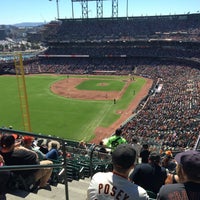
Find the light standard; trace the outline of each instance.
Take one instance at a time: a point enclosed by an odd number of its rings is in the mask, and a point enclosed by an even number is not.
[[[56,0],[57,8],[57,19],[59,19],[59,5],[58,0]],[[53,0],[48,0],[51,1]]]
[[[129,16],[128,11],[128,0],[127,0],[126,7],[126,13],[127,19],[129,17],[128,14]]]

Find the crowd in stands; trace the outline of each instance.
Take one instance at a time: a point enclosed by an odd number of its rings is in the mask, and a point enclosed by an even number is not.
[[[82,44],[83,43],[56,43],[48,48],[45,52],[45,57],[48,57],[48,55],[58,55],[57,58],[61,55],[61,56],[66,55],[78,56],[79,55],[87,55],[90,57],[121,57],[123,54],[127,57],[135,56],[141,57],[139,56],[154,57],[164,57],[195,58],[199,58],[199,51],[198,46],[193,43],[189,42],[169,41],[147,41],[143,40],[141,41],[114,42],[105,43],[105,42],[100,43],[96,42],[91,43],[87,42]]]
[[[65,42],[74,41],[111,41],[115,40],[128,41],[141,38],[146,39],[150,38],[159,39],[180,39],[194,41],[199,40],[199,35],[200,31],[199,26],[200,23],[199,18],[199,14],[187,14],[185,15],[179,15],[157,16],[146,16],[125,18],[111,19],[113,18],[78,20],[62,20],[61,19],[62,23],[57,30],[56,35],[54,28],[52,34],[51,33],[52,26],[48,26],[46,38],[50,41],[67,41]]]
[[[71,58],[67,59],[61,58],[56,59],[56,58],[52,59],[44,58],[44,59],[34,62],[26,66],[25,67],[26,72],[31,74],[32,73],[36,74],[41,73],[46,73],[67,74],[95,74],[95,71],[105,71],[109,72],[113,74],[127,74],[131,73],[133,69],[131,65],[126,63],[128,62],[124,59],[115,58],[102,60],[101,58],[96,58],[92,59],[88,58]]]
[[[147,141],[153,145],[155,143],[160,144],[160,148],[171,148],[174,150],[182,150],[186,148],[190,148],[194,146],[194,144],[198,137],[200,129],[199,121],[200,99],[200,84],[199,86],[200,69],[192,68],[185,66],[176,66],[172,65],[162,66],[156,65],[158,66],[141,66],[137,67],[136,74],[142,76],[151,78],[158,81],[157,85],[162,84],[162,90],[156,93],[156,88],[152,94],[148,96],[142,108],[135,111],[135,115],[123,128],[124,137],[130,142],[134,136],[138,136],[143,143]]]

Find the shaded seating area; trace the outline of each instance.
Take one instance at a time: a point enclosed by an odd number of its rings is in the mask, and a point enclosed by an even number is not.
[[[78,142],[68,141],[67,144],[66,149],[67,155],[66,164],[66,168],[67,180],[70,181],[83,179],[91,177],[94,173],[99,172],[104,172],[111,171],[112,169],[111,158],[109,154],[101,153],[94,149],[96,148],[89,144],[88,149],[84,149],[78,148]],[[63,169],[59,174],[59,179],[63,180],[61,177],[65,176],[64,171]]]

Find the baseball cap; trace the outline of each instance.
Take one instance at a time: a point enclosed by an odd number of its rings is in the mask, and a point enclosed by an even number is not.
[[[3,148],[7,148],[14,144],[15,142],[15,137],[13,135],[9,134],[4,134],[1,136],[0,143],[1,147]]]
[[[112,153],[112,159],[113,165],[115,165],[119,166],[124,169],[127,169],[131,167],[131,165],[133,165],[135,161],[136,156],[136,152],[134,148],[129,144],[121,144],[116,147],[116,148]]]
[[[195,150],[187,150],[189,151],[182,152],[177,154],[175,157],[176,162],[181,165],[184,171],[188,176],[188,177],[196,180],[197,178],[199,181],[200,177],[200,152]]]
[[[18,138],[18,134],[12,134],[16,140]]]
[[[28,136],[23,136],[23,140],[26,142],[30,142],[34,141],[35,138],[31,136],[26,135]]]

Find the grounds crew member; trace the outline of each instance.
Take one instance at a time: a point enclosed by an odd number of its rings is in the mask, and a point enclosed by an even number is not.
[[[107,143],[106,141],[106,145],[109,149],[110,147],[112,152],[119,144],[122,144],[127,143],[126,139],[121,136],[122,132],[122,129],[120,128],[118,129],[116,129],[115,134],[109,138],[108,139]]]

